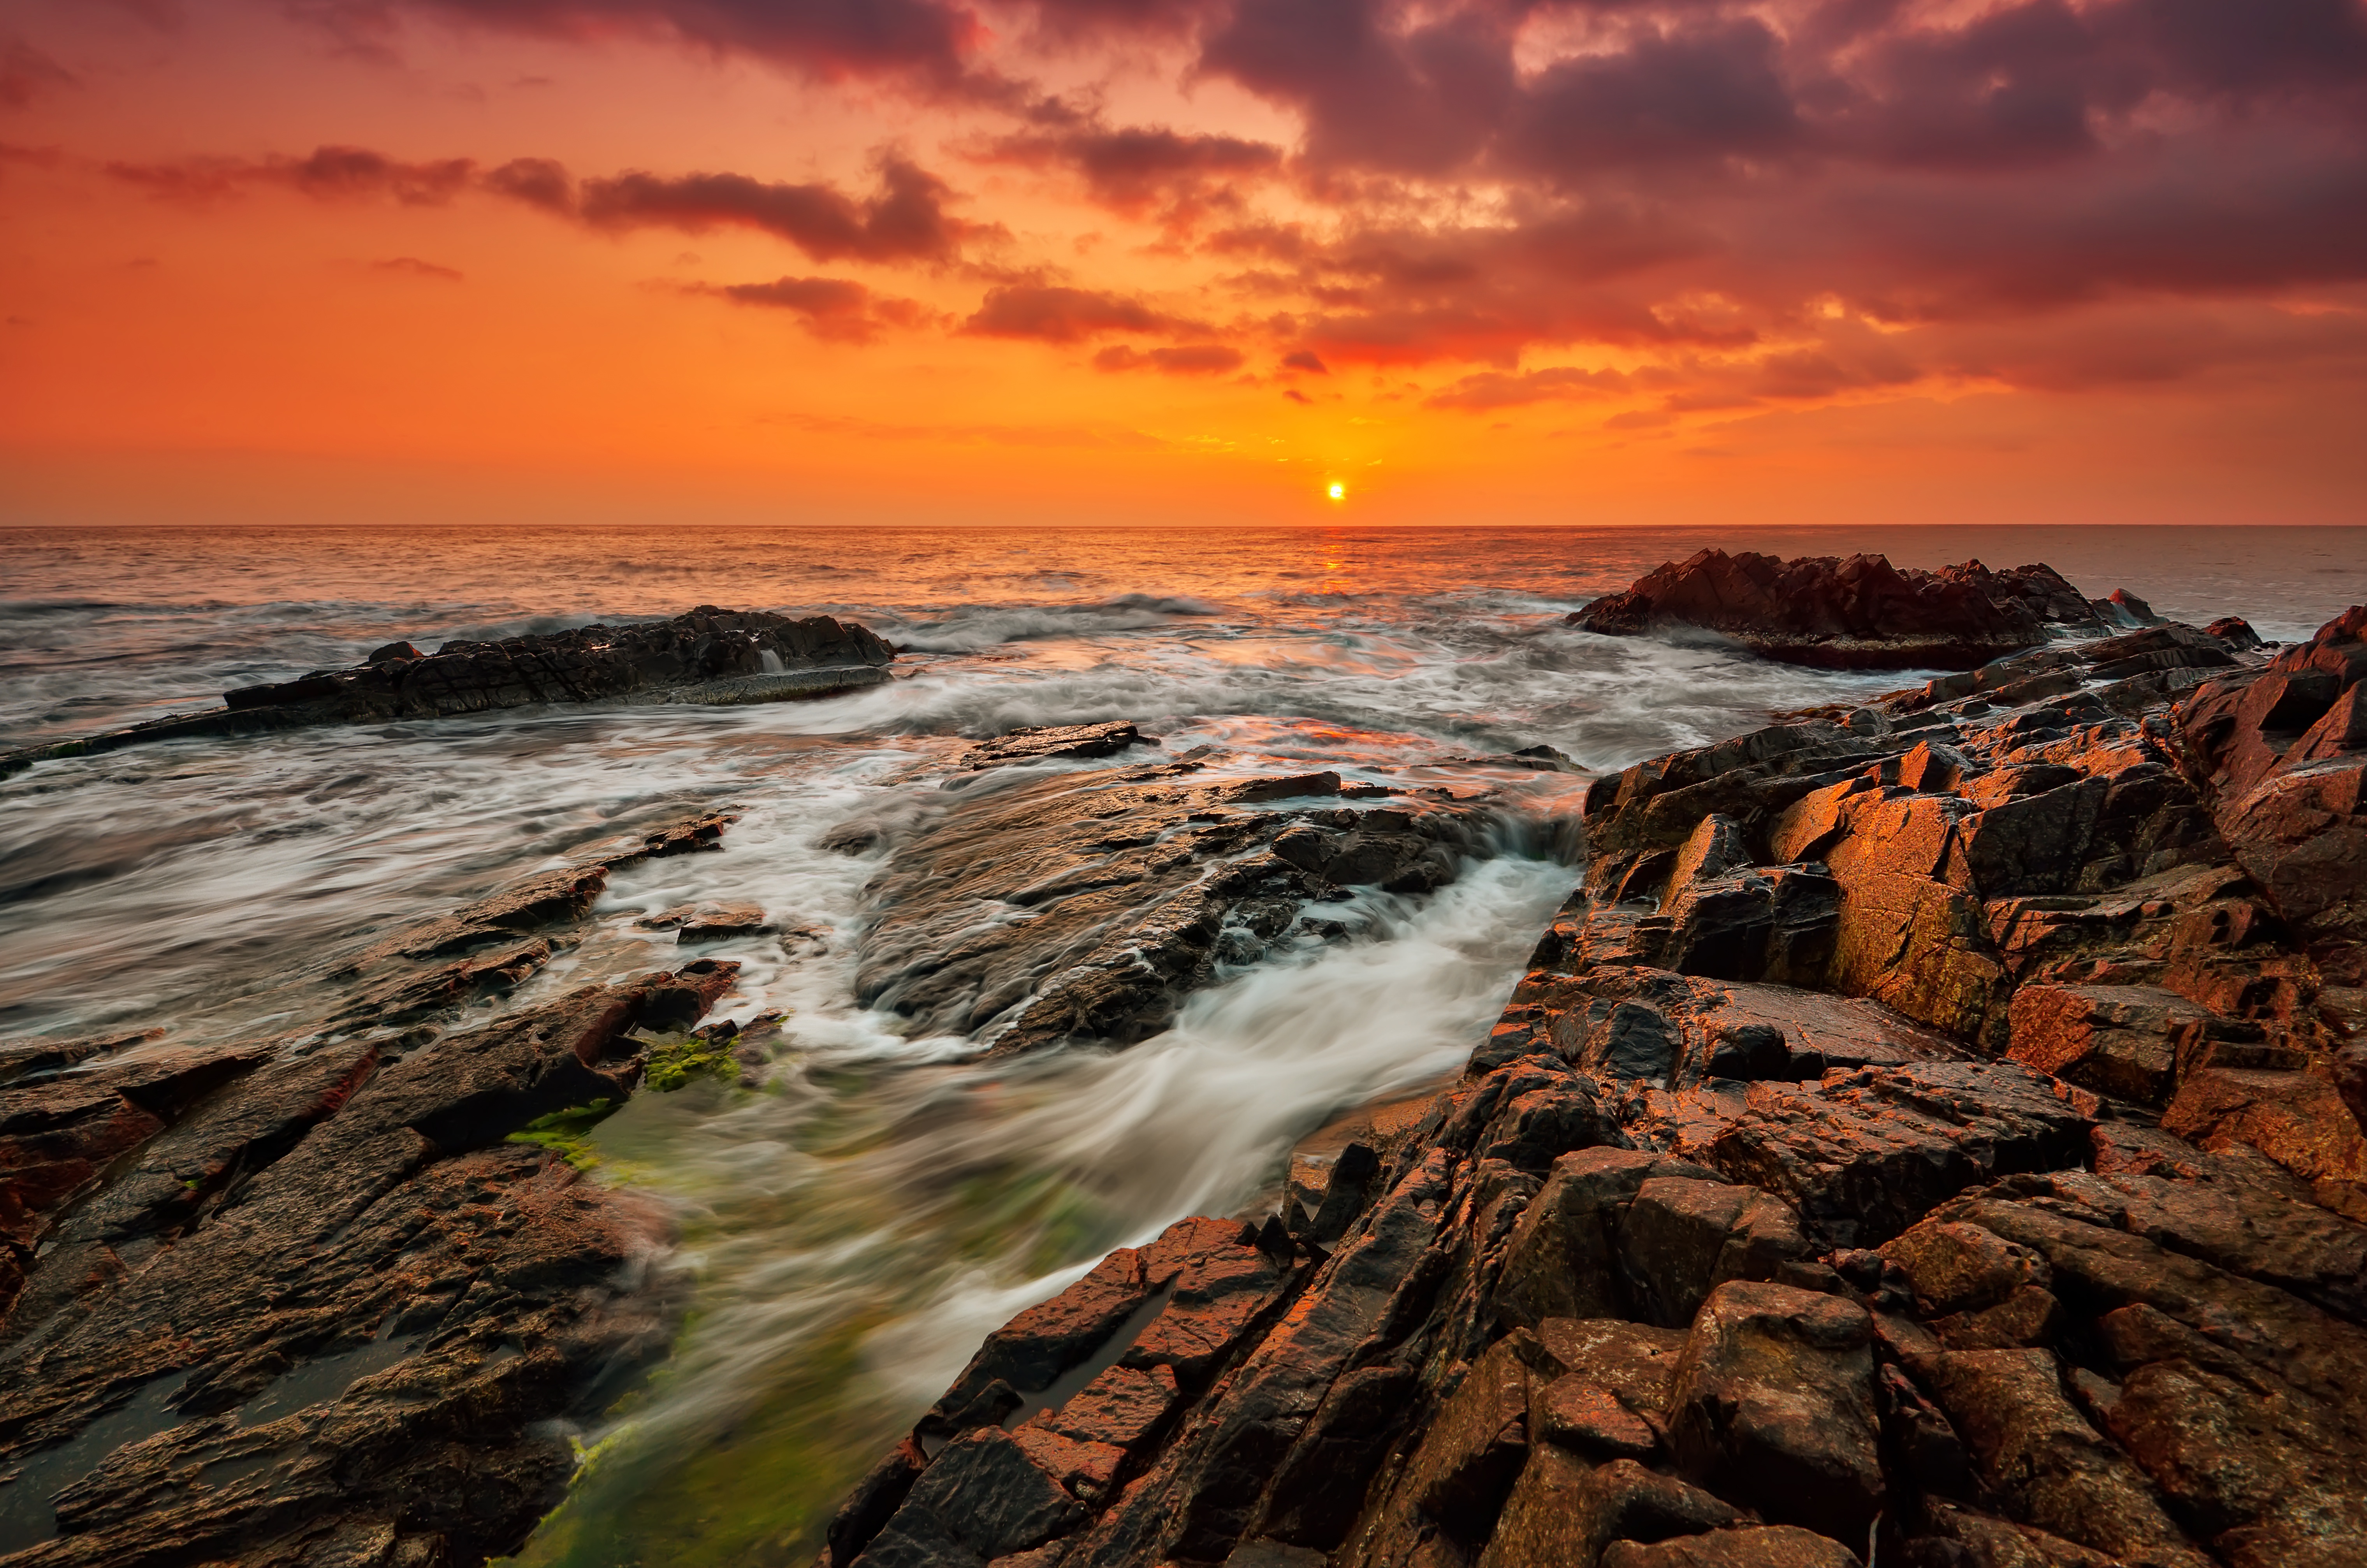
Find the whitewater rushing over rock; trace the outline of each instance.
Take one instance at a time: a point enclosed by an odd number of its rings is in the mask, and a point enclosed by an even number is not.
[[[28,1562],[716,1562],[945,1560],[1722,1562],[1720,1551],[1862,1553],[1876,1511],[1968,1551],[2078,1551],[1991,1474],[1953,1369],[1874,1344],[1874,1467],[1807,1513],[1752,1488],[1763,1453],[1685,1428],[1656,1382],[1720,1312],[1723,1390],[1762,1345],[1825,1336],[1831,1419],[1858,1409],[1850,1309],[1957,1343],[1950,1311],[2143,1400],[2144,1379],[2082,1348],[2112,1330],[2056,1259],[2050,1317],[2016,1289],[1956,1297],[1864,1259],[1931,1223],[1930,1203],[2068,1201],[1996,1186],[2008,1170],[2085,1179],[2181,1180],[2286,1239],[2271,1263],[2204,1235],[2175,1190],[2124,1227],[2344,1321],[2341,1142],[2275,1133],[2332,1127],[2342,1079],[2298,1021],[2343,1005],[2319,949],[2351,939],[2317,823],[2353,748],[2342,637],[2264,652],[2225,626],[2061,641],[1877,702],[1898,678],[1784,669],[1728,647],[1591,635],[1564,618],[1651,560],[1565,570],[1522,542],[1369,553],[1323,539],[1252,581],[1152,553],[934,555],[890,541],[741,550],[764,613],[636,600],[674,554],[540,561],[593,607],[565,615],[380,601],[332,540],[254,604],[98,604],[67,591],[8,623],[26,677],[0,695],[22,771],[0,784],[0,1544]],[[457,713],[393,703],[260,727],[198,724],[110,751],[70,748],[254,686],[334,708],[392,665],[662,645],[676,667]],[[827,620],[862,680],[721,703],[645,698],[804,675],[754,633]],[[1847,1095],[1909,1143],[1875,1178],[1823,1177]],[[1956,1438],[1972,1480],[1950,1493],[1891,1453],[1901,1410]],[[1942,820],[1962,847],[1920,871],[1852,855],[1900,839],[1891,818]],[[1724,1153],[1780,1089],[1797,1126],[1755,1166]],[[2075,1376],[2063,1409],[2147,1477],[2149,1461]],[[2153,1480],[2172,1545],[2225,1556],[2178,1490]]]

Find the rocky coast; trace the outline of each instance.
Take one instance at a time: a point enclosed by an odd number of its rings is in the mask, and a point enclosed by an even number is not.
[[[1588,872],[1467,1072],[1416,1115],[1374,1120],[1270,1214],[1186,1219],[1007,1324],[842,1506],[823,1554],[832,1566],[1232,1563],[1243,1568],[1863,1568],[2336,1567],[2367,1559],[2367,1401],[2350,1370],[2367,1348],[2367,923],[2366,610],[2353,609],[2305,643],[2270,651],[2239,622],[2049,642],[1861,706],[1807,716],[1599,779],[1588,793]]]
[[[1153,1039],[1199,991],[1277,953],[1358,941],[1363,895],[1429,898],[1492,853],[1546,854],[1584,869],[1489,1037],[1438,1093],[1353,1114],[1302,1148],[1275,1205],[1180,1221],[1007,1322],[842,1503],[821,1547],[825,1565],[1519,1568],[2068,1568],[2353,1564],[2367,1556],[2367,1408],[2350,1367],[2367,1347],[2367,609],[2279,649],[2236,621],[2170,625],[2128,596],[2089,602],[2043,567],[1907,576],[1863,558],[1772,564],[1852,658],[1922,636],[1943,600],[2003,646],[1972,668],[1594,778],[1580,819],[1541,825],[1486,785],[1487,772],[1565,766],[1556,754],[1477,758],[1478,787],[1358,783],[1335,771],[1247,774],[1121,722],[1009,730],[830,831],[825,850],[877,862],[851,983],[862,1006],[1000,1063]],[[586,986],[562,976],[617,872],[727,850],[735,817],[720,807],[595,844],[448,912],[291,960],[307,982],[253,1039],[197,1048],[153,1031],[0,1043],[0,1551],[10,1563],[469,1565],[516,1550],[577,1472],[576,1441],[674,1343],[686,1306],[666,1208],[589,1173],[585,1134],[629,1099],[764,1075],[779,1021],[718,1021],[736,965],[711,956]],[[435,712],[420,666],[578,671],[566,688],[476,676],[471,702],[636,701],[883,676],[894,652],[859,626],[707,609],[649,627],[387,656],[227,704],[203,722],[371,723]],[[694,900],[639,921],[683,944],[776,930],[765,908]],[[1702,558],[1637,584],[1713,584],[1766,558]],[[1669,630],[1687,588],[1632,628]]]

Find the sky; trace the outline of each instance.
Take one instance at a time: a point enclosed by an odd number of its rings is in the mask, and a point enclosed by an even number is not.
[[[2367,4],[2355,0],[0,0],[0,523],[996,523],[2133,524],[2367,523]]]

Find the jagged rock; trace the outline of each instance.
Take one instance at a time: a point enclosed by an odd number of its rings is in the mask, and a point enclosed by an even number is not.
[[[1632,636],[1668,626],[1688,626],[1727,634],[1764,657],[1828,669],[1969,668],[2044,641],[2050,624],[2089,628],[2101,625],[2097,612],[2051,569],[2036,565],[1994,573],[1975,560],[1935,573],[1895,569],[1881,556],[1780,559],[1750,552],[1735,555],[1706,548],[1681,563],[1664,564],[1620,593],[1599,599],[1569,617],[1570,624],[1605,635]]]
[[[1733,1280],[1715,1290],[1696,1317],[1672,1378],[1670,1437],[1679,1465],[1698,1482],[1758,1509],[1764,1518],[1862,1540],[1883,1504],[1886,1486],[1878,1458],[1879,1427],[1874,1404],[1871,1322],[1863,1309],[1845,1300],[1776,1284]]]
[[[1985,1482],[2003,1496],[2016,1515],[2037,1527],[2145,1568],[2202,1568],[2209,1560],[2192,1547],[2166,1514],[2152,1485],[2078,1415],[2063,1393],[2054,1354],[2038,1348],[1950,1351],[1916,1360],[1911,1371],[1929,1388],[1965,1438]]]
[[[1645,1321],[1671,1328],[1687,1325],[1716,1286],[1732,1280],[1763,1280],[1777,1278],[1784,1265],[1808,1257],[1809,1248],[1789,1207],[1751,1188],[1684,1177],[1648,1177],[1619,1222],[1620,1259],[1633,1311]]]
[[[1829,1074],[1817,1085],[1752,1084],[1731,1113],[1709,1108],[1680,1148],[1725,1174],[1784,1198],[1811,1233],[1841,1246],[1873,1246],[1896,1235],[1955,1193],[2002,1174],[2077,1164],[2087,1145],[2090,1118],[2055,1095],[2045,1080],[2010,1064],[1926,1064]]]
[[[885,681],[894,650],[865,627],[822,615],[795,618],[760,611],[733,612],[708,605],[664,621],[617,627],[600,625],[489,642],[448,641],[431,656],[402,657],[391,645],[351,670],[314,671],[295,680],[232,690],[222,708],[158,719],[111,733],[0,754],[0,777],[42,760],[107,751],[143,741],[193,735],[255,733],[313,725],[447,716],[538,704],[665,698],[699,702],[745,702],[824,695]]]

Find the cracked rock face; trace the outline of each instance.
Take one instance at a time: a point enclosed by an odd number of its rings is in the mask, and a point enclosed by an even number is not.
[[[1488,1042],[1421,1119],[1342,1154],[1332,1184],[1264,1224],[1187,1220],[1011,1325],[930,1416],[1027,1464],[997,1472],[975,1526],[872,1489],[851,1499],[830,1537],[830,1562],[1202,1563],[1344,1568],[1862,1568],[1866,1557],[1921,1568],[2331,1568],[2367,1561],[2367,1223],[2361,1194],[2363,862],[2359,860],[2364,609],[2271,657],[2240,623],[2156,627],[2018,655],[1850,713],[1780,726],[1599,780],[1588,800],[1593,859]],[[1109,1343],[1102,1328],[1154,1300],[1170,1267],[1242,1281],[1172,1383],[1040,1411],[1005,1438],[999,1415]],[[882,1464],[915,1499],[941,1456],[915,1441]],[[980,1401],[970,1385],[996,1368],[1010,1401]],[[980,1533],[1025,1511],[1025,1546]]]

